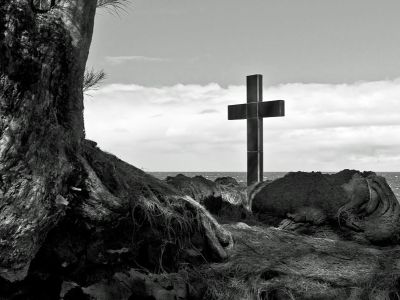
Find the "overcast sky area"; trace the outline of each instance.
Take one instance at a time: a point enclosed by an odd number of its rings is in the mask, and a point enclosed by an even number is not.
[[[149,171],[246,171],[246,120],[227,121],[227,105],[246,103],[245,75],[264,74],[264,101],[282,99],[286,100],[286,117],[264,119],[264,171],[336,171],[346,168],[380,171],[400,171],[400,4],[398,0],[373,1],[369,0],[307,0],[201,0],[134,0],[119,17],[99,9],[88,64],[88,68],[105,69],[109,79],[97,90],[92,91],[85,101],[85,120],[87,137],[96,141],[102,149],[112,153],[134,165]]]

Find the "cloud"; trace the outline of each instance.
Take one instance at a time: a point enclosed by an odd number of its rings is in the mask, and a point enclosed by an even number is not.
[[[245,120],[227,121],[227,105],[246,103],[246,86],[231,86],[224,88],[214,83],[206,85],[178,85],[161,87],[146,87],[133,84],[129,85],[115,84],[105,86],[92,92],[92,97],[86,99],[85,106],[86,131],[88,138],[96,140],[103,149],[116,154],[137,166],[156,171],[205,171],[244,171],[246,167],[246,124]],[[382,171],[400,171],[400,79],[388,81],[360,82],[352,84],[309,84],[295,83],[278,85],[264,89],[264,100],[286,99],[286,117],[264,119],[264,167],[266,171],[312,170],[332,171],[347,168]]]
[[[151,115],[150,118],[158,118],[164,115],[160,113],[160,114]]]
[[[117,65],[128,62],[168,62],[171,60],[167,58],[156,57],[140,56],[106,56],[105,58],[106,62],[111,63],[109,64]]]
[[[200,110],[199,114],[205,114],[215,113],[219,112],[215,109],[205,109],[201,111]]]

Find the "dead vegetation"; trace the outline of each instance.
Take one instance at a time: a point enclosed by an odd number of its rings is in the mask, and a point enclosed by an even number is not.
[[[400,253],[400,247],[381,248],[377,247],[367,247],[351,242],[336,241],[328,239],[309,237],[273,228],[265,228],[239,223],[235,225],[226,225],[226,228],[232,232],[235,244],[228,262],[211,265],[202,270],[203,277],[206,278],[208,299],[224,299],[224,295],[229,295],[229,299],[399,299],[399,287],[400,269],[399,265]]]

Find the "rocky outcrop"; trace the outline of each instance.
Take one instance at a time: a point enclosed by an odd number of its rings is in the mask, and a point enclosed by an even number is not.
[[[234,178],[226,177],[217,178],[214,182],[201,176],[189,177],[179,173],[176,177],[166,177],[165,182],[177,189],[182,193],[191,197],[203,205],[213,214],[236,220],[244,218],[249,210],[247,202],[246,186],[239,184]]]
[[[258,185],[251,194],[253,212],[265,223],[276,226],[280,225],[283,228],[320,236],[329,236],[333,238],[348,238],[363,242],[382,243],[392,243],[397,241],[400,230],[399,224],[400,216],[400,206],[395,196],[383,177],[378,176],[371,172],[360,172],[352,170],[345,170],[335,174],[324,174],[317,172],[307,173],[301,172],[291,173],[270,183]]]

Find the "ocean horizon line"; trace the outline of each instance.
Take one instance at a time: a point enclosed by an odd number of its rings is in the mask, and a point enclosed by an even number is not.
[[[247,171],[181,171],[153,171],[144,169],[146,172],[151,173],[247,173]],[[262,173],[280,173],[301,172],[312,172],[331,173],[335,173],[345,170],[343,169],[336,171],[328,171],[314,170],[308,171],[310,170],[302,170],[282,171],[265,171]],[[400,173],[400,170],[396,171],[384,171],[378,170],[380,171],[372,170],[358,170],[362,172],[365,171],[369,171],[377,173]],[[357,170],[355,169],[349,169],[352,170]]]

